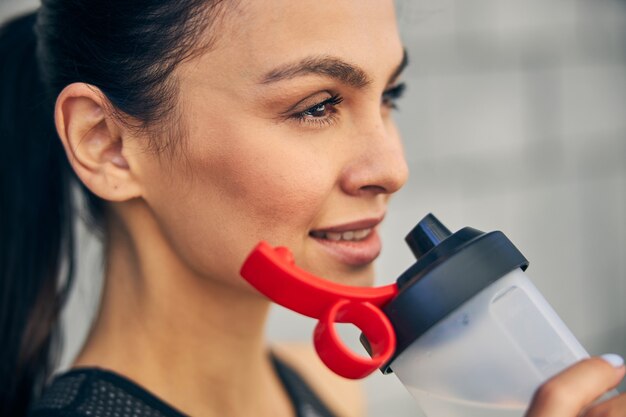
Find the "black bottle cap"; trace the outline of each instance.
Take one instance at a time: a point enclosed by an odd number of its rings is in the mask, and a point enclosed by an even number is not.
[[[391,372],[394,359],[423,334],[479,292],[508,273],[518,268],[526,269],[528,261],[501,231],[485,233],[467,226],[453,234],[430,213],[410,232],[406,239],[418,261],[397,279],[399,293],[383,309],[394,328],[397,340],[396,351],[393,358],[381,370],[385,373]]]
[[[416,258],[418,259],[453,234],[431,213],[430,213],[423,218],[405,238],[405,240]]]

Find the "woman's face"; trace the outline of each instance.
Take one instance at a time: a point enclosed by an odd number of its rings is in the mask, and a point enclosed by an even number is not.
[[[188,266],[203,276],[237,282],[243,260],[260,239],[290,248],[299,266],[326,278],[353,285],[364,285],[372,281],[374,260],[381,249],[376,227],[385,214],[389,196],[403,185],[408,175],[400,139],[391,115],[393,100],[399,92],[397,77],[403,66],[403,47],[398,34],[392,0],[323,1],[254,0],[227,10],[217,29],[216,43],[209,53],[182,64],[175,72],[179,82],[179,103],[186,135],[182,140],[180,156],[171,158],[151,157],[141,169],[146,201],[175,250]]]

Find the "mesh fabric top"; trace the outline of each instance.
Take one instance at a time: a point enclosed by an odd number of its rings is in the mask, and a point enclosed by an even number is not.
[[[172,407],[134,382],[113,372],[96,368],[82,368],[69,371],[56,377],[31,409],[29,417],[182,417],[186,415]],[[272,356],[275,369],[289,396],[298,417],[334,417],[334,415],[296,372],[278,359]]]

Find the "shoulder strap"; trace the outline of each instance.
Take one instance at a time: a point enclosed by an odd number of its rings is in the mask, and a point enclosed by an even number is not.
[[[296,412],[297,417],[336,417],[321,400],[297,372],[280,360],[273,354],[271,354],[272,361],[278,375],[290,398]]]

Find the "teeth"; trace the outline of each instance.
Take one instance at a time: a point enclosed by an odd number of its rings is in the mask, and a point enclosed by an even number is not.
[[[311,236],[315,237],[329,240],[334,241],[358,241],[363,239],[370,235],[372,231],[371,227],[366,229],[357,230],[342,232],[323,232],[315,231],[311,232]]]
[[[355,240],[359,240],[364,238],[370,234],[371,230],[372,229],[363,229],[354,232],[354,238]]]
[[[355,232],[353,231],[342,232],[342,240],[346,240],[349,241],[354,240],[354,236]]]

